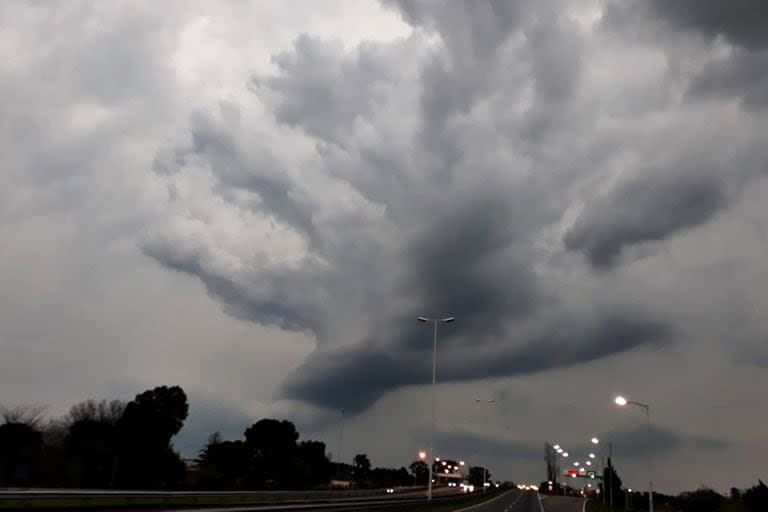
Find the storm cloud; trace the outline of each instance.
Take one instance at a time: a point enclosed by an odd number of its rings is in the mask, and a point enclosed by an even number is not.
[[[198,276],[210,292],[236,317],[312,334],[317,349],[281,386],[286,397],[326,407],[363,411],[387,391],[428,382],[428,333],[412,320],[419,315],[456,315],[459,321],[441,331],[441,373],[454,381],[525,374],[582,363],[646,345],[657,346],[674,340],[675,320],[626,296],[608,307],[612,293],[591,285],[582,300],[595,302],[591,308],[573,306],[559,277],[560,249],[583,253],[594,269],[614,270],[626,254],[641,258],[659,244],[708,223],[738,199],[745,183],[758,177],[764,169],[763,137],[733,120],[734,132],[721,136],[722,127],[699,125],[709,112],[666,100],[671,113],[652,131],[641,120],[629,121],[622,130],[564,142],[570,126],[611,121],[611,99],[603,107],[605,118],[588,109],[592,99],[582,84],[595,78],[582,54],[594,46],[576,19],[546,3],[461,2],[447,10],[429,2],[388,2],[413,29],[412,34],[388,43],[362,43],[352,48],[308,35],[297,37],[292,48],[273,56],[274,72],[253,77],[249,88],[292,150],[253,139],[237,105],[225,105],[193,115],[187,142],[162,150],[155,169],[168,182],[172,221],[152,228],[142,245],[146,253],[167,266]],[[574,196],[582,205],[570,226],[564,221],[574,209]],[[354,382],[355,394],[340,392]],[[676,134],[680,140],[672,145],[664,142]],[[562,241],[550,236],[564,228]],[[604,27],[600,37],[615,37]]]
[[[399,465],[424,443],[432,333],[416,316],[456,316],[438,332],[438,383],[451,398],[437,403],[453,420],[445,444],[485,446],[505,435],[473,419],[474,396],[514,396],[496,403],[523,463],[507,466],[511,479],[547,437],[577,445],[585,432],[617,432],[609,398],[616,387],[659,406],[659,443],[685,453],[724,441],[702,468],[732,465],[717,478],[751,479],[756,472],[739,450],[765,450],[749,426],[767,421],[751,394],[764,387],[768,230],[765,200],[768,189],[768,42],[763,1],[534,1],[328,0],[321,9],[314,2],[106,3],[79,1],[0,4],[0,35],[1,128],[0,236],[8,242],[0,259],[0,382],[9,403],[51,403],[54,413],[90,396],[128,398],[151,386],[181,384],[192,399],[190,421],[176,445],[191,453],[209,429],[221,428],[232,436],[258,417],[289,417],[311,438],[336,439],[340,408],[347,411],[349,447]],[[714,419],[705,404],[719,401],[727,412]],[[632,457],[627,482],[643,473]]]

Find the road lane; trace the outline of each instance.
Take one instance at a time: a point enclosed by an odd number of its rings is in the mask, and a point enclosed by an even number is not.
[[[488,502],[461,509],[455,512],[542,512],[540,501],[537,493],[533,491],[528,491],[512,490]]]
[[[586,500],[582,498],[578,498],[562,496],[542,496],[543,512],[584,512]]]

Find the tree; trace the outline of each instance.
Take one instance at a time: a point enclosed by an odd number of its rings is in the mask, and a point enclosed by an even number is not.
[[[64,486],[73,488],[76,484],[70,474],[69,461],[66,445],[66,440],[69,431],[69,427],[62,418],[57,418],[49,421],[42,429],[42,443],[39,467],[40,484],[47,487]]]
[[[173,436],[178,433],[188,415],[189,408],[186,395],[180,386],[160,386],[137,395],[135,399],[127,404],[123,413],[117,423],[117,430],[120,448],[116,464],[116,475],[118,484],[123,487],[158,487],[163,488],[177,486],[183,478],[185,469],[180,457],[172,448],[170,442]]]
[[[413,485],[413,478],[404,467],[399,468],[374,468],[370,473],[370,485],[374,488],[384,488]]]
[[[415,480],[415,485],[427,485],[429,476],[429,470],[428,465],[423,461],[419,460],[414,462],[408,467]]]
[[[356,454],[353,460],[354,474],[354,480],[356,485],[363,487],[367,484],[367,481],[371,467],[371,462],[366,454]]]
[[[681,500],[680,508],[681,512],[717,512],[724,504],[726,500],[723,496],[711,489],[703,488],[696,491],[684,493],[680,496]]]
[[[41,406],[24,405],[20,405],[12,408],[7,408],[0,405],[0,416],[6,424],[21,424],[30,426],[33,429],[38,431],[41,429],[45,408]]]
[[[216,488],[238,488],[248,474],[251,461],[249,449],[244,441],[224,441],[218,432],[210,436],[206,445],[200,452],[199,461],[201,472],[200,486]]]
[[[624,492],[622,488],[622,481],[612,464],[612,460],[608,458],[606,467],[605,467],[603,475],[603,481],[605,488],[605,494],[606,504],[612,495],[612,498],[614,505],[619,504],[624,502]]]
[[[293,423],[287,420],[263,419],[255,423],[245,431],[245,441],[251,454],[251,467],[249,473],[249,481],[252,486],[281,488],[291,484],[290,468],[294,463],[297,447],[296,443],[299,435]]]
[[[491,473],[485,468],[478,466],[472,466],[469,471],[469,479],[471,484],[475,486],[483,486],[484,482],[489,482],[491,478]]]
[[[328,483],[331,475],[331,468],[330,461],[326,454],[326,447],[324,442],[307,440],[300,443],[298,447],[297,455],[306,467],[308,474],[306,485],[315,486]]]
[[[0,485],[10,486],[17,485],[28,485],[33,482],[37,472],[42,443],[42,436],[41,432],[29,424],[13,422],[7,422],[0,426]]]
[[[768,487],[759,479],[758,484],[744,491],[743,496],[743,504],[752,512],[760,512],[768,510]]]
[[[112,474],[117,455],[117,430],[114,424],[102,420],[82,418],[78,420],[70,426],[66,441],[67,454],[70,460],[72,471],[76,478],[75,485],[79,487],[96,488],[110,487]]]
[[[105,400],[98,401],[91,399],[76,404],[71,407],[65,418],[65,422],[69,424],[73,424],[83,420],[91,420],[105,423],[115,425],[123,415],[126,405],[123,401],[117,400],[113,400],[109,401]]]

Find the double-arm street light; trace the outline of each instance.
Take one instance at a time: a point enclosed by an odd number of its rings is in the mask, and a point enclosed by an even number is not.
[[[618,396],[614,399],[614,403],[620,407],[624,407],[628,405],[633,405],[643,408],[646,414],[647,438],[647,457],[649,484],[649,512],[654,512],[653,497],[653,473],[652,452],[651,429],[651,421],[650,408],[649,404],[630,400],[622,396]]]
[[[431,428],[429,454],[429,472],[427,496],[428,501],[432,499],[432,484],[434,457],[434,441],[436,418],[436,365],[437,343],[437,332],[439,323],[449,323],[454,321],[455,317],[447,317],[438,319],[419,316],[418,321],[425,323],[433,323],[433,346],[432,369],[432,409]]]

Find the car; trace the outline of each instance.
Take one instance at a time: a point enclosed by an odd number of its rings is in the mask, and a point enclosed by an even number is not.
[[[392,488],[388,488],[387,490],[386,488],[386,493],[388,494],[392,494],[396,491]]]

